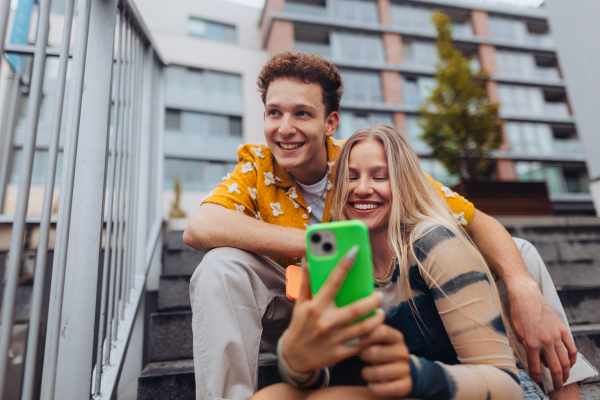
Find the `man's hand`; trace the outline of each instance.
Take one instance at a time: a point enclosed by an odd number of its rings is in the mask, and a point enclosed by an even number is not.
[[[568,331],[545,300],[534,281],[529,281],[512,287],[509,291],[509,299],[511,306],[511,319],[517,339],[525,347],[530,375],[535,382],[541,382],[541,362],[551,371],[554,390],[560,390],[569,377],[570,369],[577,360],[577,349]]]

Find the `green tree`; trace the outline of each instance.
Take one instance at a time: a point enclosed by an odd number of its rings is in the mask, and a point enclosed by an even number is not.
[[[421,106],[422,121],[420,125],[424,129],[420,138],[432,149],[432,157],[439,161],[450,173],[458,176],[463,180],[474,180],[486,173],[492,161],[492,152],[500,147],[503,139],[501,123],[497,104],[490,104],[486,95],[485,83],[489,76],[484,70],[474,72],[471,67],[469,58],[465,57],[452,43],[452,26],[449,17],[441,11],[435,11],[431,17],[437,31],[436,45],[439,61],[436,66],[436,87],[427,101]]]
[[[171,208],[169,212],[169,218],[186,218],[187,214],[180,208],[181,184],[179,178],[174,178],[174,183],[175,201],[171,204]]]

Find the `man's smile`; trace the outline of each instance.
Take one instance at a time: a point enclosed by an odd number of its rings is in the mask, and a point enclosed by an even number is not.
[[[284,150],[289,151],[294,150],[301,147],[306,143],[304,142],[276,142],[279,147]]]

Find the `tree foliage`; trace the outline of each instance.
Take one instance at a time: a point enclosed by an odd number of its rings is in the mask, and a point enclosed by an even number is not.
[[[175,197],[174,201],[171,205],[171,208],[169,212],[169,218],[186,218],[187,214],[180,208],[181,184],[179,178],[174,178],[174,189]]]
[[[436,47],[439,60],[436,66],[436,87],[427,101],[421,107],[423,133],[420,138],[432,149],[432,156],[442,164],[450,173],[458,176],[463,180],[474,180],[486,173],[492,160],[492,152],[500,147],[503,139],[501,123],[497,104],[490,104],[486,94],[485,83],[489,76],[484,70],[474,72],[471,67],[469,58],[465,57],[452,43],[452,26],[449,17],[441,11],[435,11],[431,18],[437,29]]]

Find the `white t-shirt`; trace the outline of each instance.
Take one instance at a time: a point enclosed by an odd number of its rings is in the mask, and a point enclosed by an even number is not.
[[[322,180],[312,185],[305,185],[297,181],[298,184],[307,206],[310,205],[311,211],[309,218],[309,225],[322,222],[325,204],[326,193],[324,191],[327,184],[327,173]],[[322,193],[322,197],[318,202],[314,203],[318,198]]]

